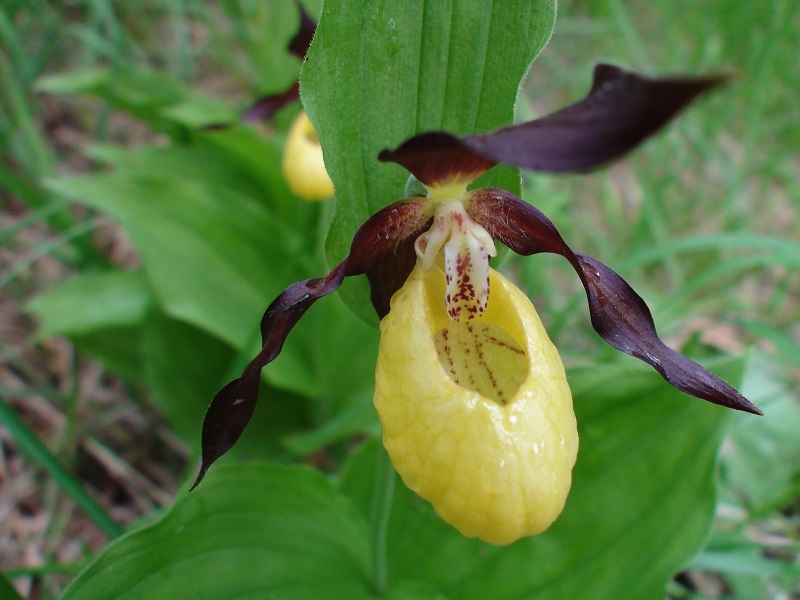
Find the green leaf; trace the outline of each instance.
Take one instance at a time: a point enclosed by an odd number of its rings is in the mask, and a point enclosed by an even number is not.
[[[377,162],[379,150],[397,145],[412,134],[427,130],[442,129],[461,135],[492,130],[511,123],[519,86],[531,63],[551,35],[555,14],[555,0],[496,0],[488,4],[482,0],[464,0],[457,2],[425,2],[421,0],[382,0],[371,3],[329,0],[325,3],[317,32],[301,75],[303,103],[320,137],[327,169],[335,185],[337,209],[327,240],[327,258],[332,265],[344,258],[356,229],[374,212],[402,197],[409,173],[397,165]],[[341,290],[346,302],[364,321],[376,322],[364,281]],[[496,169],[481,181],[519,193],[519,174],[512,169]]]
[[[368,434],[372,437],[380,436],[380,425],[372,401],[372,393],[351,407],[344,410],[322,425],[311,432],[306,432],[289,436],[283,440],[283,445],[295,454],[306,456],[321,450],[326,446],[338,441],[361,434]]]
[[[59,73],[46,76],[38,80],[35,87],[36,91],[41,93],[62,94],[68,94],[87,93],[108,85],[111,78],[111,71],[106,68],[88,68],[86,69]]]
[[[675,391],[656,375],[637,366],[608,366],[571,370],[569,377],[574,396],[581,443],[572,489],[565,511],[548,532],[501,549],[463,537],[438,518],[430,507],[398,482],[388,533],[390,589],[400,581],[418,578],[451,598],[536,599],[564,598],[634,600],[663,598],[666,581],[683,567],[700,548],[710,527],[714,512],[716,455],[729,421],[729,412]],[[342,487],[362,510],[368,510],[374,472],[375,448],[368,445],[352,459],[344,471]],[[738,363],[715,363],[715,371],[735,380],[742,367]]]
[[[200,451],[200,436],[204,413],[214,395],[241,367],[235,352],[226,344],[197,328],[153,311],[144,327],[142,348],[145,365],[145,376],[156,404],[174,431],[184,439],[193,451]],[[262,387],[265,402],[257,409],[246,432],[230,454],[232,459],[251,456],[263,459],[276,456],[282,450],[281,441],[283,436],[308,426],[307,401],[265,383]]]
[[[132,155],[128,162],[117,166],[115,173],[53,180],[47,184],[52,191],[100,209],[119,222],[130,235],[140,253],[148,280],[160,304],[170,316],[196,326],[249,353],[257,340],[257,327],[267,303],[290,281],[303,278],[301,267],[314,243],[305,234],[318,210],[290,195],[281,176],[267,181],[262,164],[278,163],[278,150],[247,129],[197,136],[186,143],[163,148],[149,148]],[[295,203],[281,219],[287,201]]]
[[[173,430],[195,449],[199,447],[200,425],[210,400],[223,384],[236,355],[229,346],[188,324],[172,319],[154,310],[144,328],[142,351],[145,358],[145,375],[156,403]]]
[[[85,273],[61,283],[55,288],[34,298],[27,307],[43,325],[39,330],[39,335],[55,335],[84,334],[102,328],[139,325],[143,322],[151,300],[151,295],[142,272],[110,271],[106,272]]]
[[[171,318],[208,334],[250,357],[259,345],[258,324],[268,303],[290,282],[323,273],[319,233],[327,218],[326,207],[302,201],[290,194],[279,170],[279,148],[245,128],[199,136],[181,144],[126,153],[103,145],[92,149],[93,154],[115,167],[114,173],[52,180],[49,188],[68,198],[74,198],[107,212],[125,228],[141,254],[143,265],[142,288],[149,288],[160,308]],[[362,398],[371,386],[377,348],[377,333],[359,321],[340,301],[331,297],[313,308],[289,338],[280,357],[265,372],[270,384],[319,400],[315,421],[323,421]],[[73,333],[81,327],[95,330],[110,319],[121,325],[141,316],[142,305],[128,308],[142,294],[120,275],[107,275],[95,282],[89,280],[60,294],[61,333]],[[166,375],[152,380],[154,362],[149,358],[151,382],[156,385],[157,398],[183,397],[187,390],[169,394]],[[222,352],[213,339],[196,332],[189,335],[210,344],[209,355],[195,363],[201,366]],[[229,359],[204,368],[202,379],[206,383],[230,367]],[[201,396],[206,404],[220,386],[239,372],[234,369]],[[97,306],[91,296],[101,292],[109,297],[107,306]],[[128,349],[132,344],[102,344],[101,350]],[[173,348],[157,354],[173,358],[182,353]],[[173,400],[162,406],[168,416],[175,413]],[[177,421],[171,420],[183,434],[188,433]],[[181,346],[190,354],[196,351],[189,345]],[[51,311],[42,303],[41,315]],[[87,313],[76,323],[72,318]],[[98,340],[97,330],[90,341]],[[175,344],[185,336],[175,336]]]
[[[785,562],[774,558],[765,557],[762,549],[754,545],[749,547],[729,551],[703,552],[692,562],[692,569],[721,572],[722,573],[758,577],[779,576],[790,577],[796,582],[800,576],[800,567],[795,566],[789,561]]]
[[[124,326],[105,329],[99,329],[83,334],[67,334],[77,349],[94,359],[106,368],[118,374],[129,382],[140,382],[144,376],[145,364],[145,357],[142,352],[142,330],[140,326]]]
[[[167,515],[152,526],[125,536],[108,547],[65,591],[63,600],[114,598],[119,600],[153,598],[312,600],[368,598],[367,559],[368,554],[366,524],[354,514],[351,506],[322,475],[304,467],[282,467],[254,463],[213,469],[197,491],[181,496]]]
[[[757,515],[782,507],[797,494],[800,472],[800,408],[788,383],[790,379],[785,369],[771,357],[754,355],[750,361],[742,387],[744,393],[763,409],[764,416],[758,419],[748,419],[743,415],[735,415],[729,438],[721,457],[722,469],[722,480],[726,493],[738,502],[744,502],[746,508]]]
[[[29,302],[26,309],[42,324],[36,336],[64,335],[69,337],[78,349],[130,381],[138,381],[143,375],[145,358],[142,353],[142,329],[153,301],[152,294],[142,273],[130,271],[86,272],[67,280]]]
[[[338,297],[333,296],[317,303],[298,325],[291,335],[298,338],[300,347],[305,351],[301,359],[312,372],[316,385],[322,418],[326,418],[339,411],[361,401],[363,397],[368,396],[370,406],[374,385],[374,376],[379,338],[378,331],[359,320]]]
[[[4,575],[0,573],[0,597],[4,598],[7,600],[23,600],[21,595],[17,591],[11,582]]]
[[[96,95],[116,108],[127,111],[158,129],[163,129],[166,123],[170,123],[195,127],[220,123],[234,122],[238,116],[232,109],[219,101],[205,97],[183,86],[171,76],[157,71],[140,67],[135,69],[122,66],[111,68],[94,68],[51,75],[40,79],[36,86],[37,91],[58,94],[89,94]]]

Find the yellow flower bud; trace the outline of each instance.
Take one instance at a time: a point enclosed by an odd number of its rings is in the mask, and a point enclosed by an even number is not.
[[[394,465],[408,487],[430,502],[440,516],[463,534],[501,546],[545,530],[561,513],[571,485],[571,471],[577,457],[578,441],[576,422],[563,365],[528,298],[505,277],[491,270],[489,303],[483,316],[466,322],[451,322],[444,305],[445,276],[437,266],[425,269],[419,261],[410,277],[392,299],[390,312],[382,321],[374,401],[383,426],[383,441]]]
[[[321,147],[316,133],[306,113],[302,110],[289,129],[283,155],[282,166],[283,173],[293,193],[307,200],[324,200],[333,196],[334,191],[333,184],[325,168]]]

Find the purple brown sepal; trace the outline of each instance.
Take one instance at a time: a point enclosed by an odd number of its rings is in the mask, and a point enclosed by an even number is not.
[[[460,138],[445,132],[427,132],[411,137],[394,150],[385,149],[378,154],[379,161],[397,163],[404,167],[427,187],[445,184],[462,179],[466,185],[494,166],[497,162],[479,155],[468,148]]]
[[[402,287],[412,270],[416,261],[414,243],[417,237],[429,226],[431,219],[426,200],[422,198],[411,198],[394,203],[381,210],[366,221],[359,230],[351,244],[350,257],[354,275],[364,273],[368,279],[371,291],[371,301],[380,320],[389,312],[389,302],[394,293]]]
[[[301,60],[305,60],[307,51],[311,44],[317,27],[317,23],[307,12],[301,3],[297,2],[300,15],[300,27],[297,33],[290,42],[288,47],[291,53]]]
[[[458,179],[473,180],[496,164],[500,163],[545,172],[583,172],[610,162],[624,155],[661,129],[696,97],[726,81],[726,76],[649,78],[609,64],[600,64],[595,67],[592,88],[583,100],[545,117],[488,133],[460,138],[445,132],[427,132],[411,137],[394,150],[382,150],[379,160],[395,162],[405,167],[426,186],[444,184]]]
[[[241,117],[241,123],[253,124],[270,120],[280,109],[300,99],[299,82],[296,82],[284,92],[259,98]],[[288,48],[290,52],[302,61],[305,60],[307,51],[312,41],[316,30],[317,24],[306,11],[302,4],[298,2],[297,6],[300,14],[300,28],[289,44]]]
[[[424,231],[424,226],[416,235],[412,234],[397,245],[395,251],[381,254],[366,272],[370,287],[372,303],[380,320],[390,312],[390,301],[395,292],[401,288],[411,273],[417,261],[417,256],[414,248],[416,237]]]
[[[548,116],[483,135],[473,135],[463,140],[466,147],[485,158],[498,162],[538,171],[555,172],[582,172],[607,163],[629,152],[664,126],[696,97],[724,82],[725,76],[651,78],[608,64],[600,64],[595,67],[592,86],[587,96],[582,100]]]
[[[289,333],[314,302],[339,288],[345,277],[364,274],[368,275],[373,292],[373,301],[380,317],[388,313],[388,298],[401,287],[410,270],[402,278],[381,268],[402,258],[402,269],[407,259],[408,238],[412,240],[411,249],[413,254],[413,239],[423,230],[430,218],[422,198],[413,198],[395,203],[381,210],[366,221],[354,236],[349,255],[324,278],[314,278],[298,282],[288,287],[270,304],[261,322],[262,348],[258,355],[246,366],[241,376],[221,389],[214,398],[205,416],[202,431],[202,465],[192,490],[201,482],[211,464],[227,452],[240,437],[253,414],[258,399],[261,369],[278,356]]]
[[[279,110],[292,103],[300,100],[299,83],[295,82],[284,92],[259,98],[242,116],[240,120],[242,123],[253,124],[264,122],[270,120]]]
[[[586,291],[593,327],[602,338],[612,346],[651,365],[675,388],[694,396],[722,406],[760,415],[761,411],[731,386],[690,359],[665,345],[658,336],[651,314],[644,300],[613,270],[593,258],[572,251],[549,219],[537,209],[507,191],[495,188],[483,188],[471,193],[470,216],[487,230],[491,236],[519,254],[528,255],[544,252],[559,254],[569,260],[581,279]]]

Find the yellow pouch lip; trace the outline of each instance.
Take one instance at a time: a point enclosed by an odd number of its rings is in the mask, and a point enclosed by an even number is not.
[[[432,336],[449,322],[443,303],[444,278],[442,272],[417,265],[402,289],[392,299],[392,309],[380,326],[382,332],[376,376],[375,404],[384,427],[384,443],[395,467],[407,486],[432,503],[439,515],[468,537],[478,537],[495,544],[505,544],[545,530],[562,511],[571,482],[571,470],[577,454],[578,439],[571,398],[560,357],[547,336],[529,300],[506,278],[492,270],[489,305],[485,314],[475,321],[496,324],[506,330],[528,353],[529,372],[513,399],[504,406],[458,384],[448,376],[438,359]]]
[[[282,161],[282,171],[292,192],[303,199],[315,201],[327,200],[334,195],[334,187],[325,167],[321,146],[318,141],[312,140],[310,136],[316,137],[316,132],[305,111],[301,111],[291,125],[287,135]]]

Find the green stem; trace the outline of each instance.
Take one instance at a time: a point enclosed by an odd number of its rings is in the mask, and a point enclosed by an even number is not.
[[[378,451],[375,472],[372,500],[370,508],[370,534],[371,540],[373,580],[375,591],[378,596],[385,596],[388,590],[388,572],[386,547],[388,523],[392,505],[396,475],[395,471],[384,448],[381,444]]]
[[[88,493],[79,480],[70,473],[67,469],[48,449],[38,438],[34,432],[23,422],[16,412],[4,399],[0,396],[0,423],[4,423],[13,436],[20,449],[32,459],[43,467],[68,495],[106,535],[110,540],[118,537],[124,533],[124,529],[114,521],[102,506]]]

